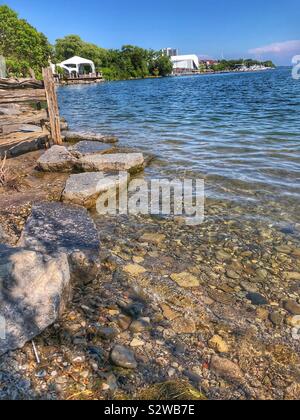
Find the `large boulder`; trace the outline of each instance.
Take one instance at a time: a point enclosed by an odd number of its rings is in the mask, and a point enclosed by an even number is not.
[[[110,145],[96,141],[80,141],[80,142],[72,146],[68,149],[75,157],[79,158],[87,155],[96,154],[102,154],[107,153],[113,151],[113,147]]]
[[[36,205],[32,208],[32,212],[26,224],[19,242],[19,246],[47,254],[53,256],[63,253],[68,255],[72,279],[79,282],[87,283],[93,280],[97,274],[99,269],[99,260],[100,244],[98,232],[94,223],[85,208],[54,202],[45,202]]]
[[[78,160],[68,151],[66,147],[62,146],[55,145],[47,151],[38,159],[37,163],[38,169],[47,172],[71,172],[74,168]]]
[[[26,342],[31,340],[49,326],[54,323],[64,310],[70,298],[70,273],[67,255],[62,253],[55,256],[45,255],[35,251],[21,248],[13,248],[0,244],[0,355],[24,346]]]
[[[79,132],[67,131],[63,131],[62,134],[66,142],[90,141],[96,141],[104,143],[117,143],[118,141],[117,137],[113,136],[98,134],[87,132]]]
[[[95,206],[98,198],[103,193],[110,193],[115,194],[117,189],[123,188],[127,187],[128,181],[128,174],[122,174],[116,175],[100,172],[88,172],[84,173],[71,175],[67,181],[64,191],[62,195],[62,199],[64,202],[71,203],[83,206],[87,208],[91,208]]]
[[[87,172],[106,171],[127,171],[132,174],[136,173],[144,169],[144,158],[142,153],[126,153],[124,154],[120,153],[115,154],[95,155],[88,155],[81,158],[78,162],[78,167],[82,170]]]

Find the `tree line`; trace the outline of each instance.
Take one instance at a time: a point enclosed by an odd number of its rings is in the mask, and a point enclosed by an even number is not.
[[[168,76],[172,71],[172,64],[170,58],[165,56],[160,52],[152,50],[147,50],[136,46],[126,45],[119,49],[105,49],[93,44],[83,41],[78,35],[70,35],[56,41],[55,45],[51,45],[44,34],[38,31],[25,20],[19,18],[18,14],[6,5],[0,6],[0,55],[4,56],[6,60],[7,72],[9,76],[24,77],[30,76],[34,72],[37,78],[41,78],[42,68],[48,65],[50,60],[54,63],[58,63],[72,57],[72,56],[77,55],[94,61],[97,70],[103,73],[104,77],[108,80],[115,80],[137,78],[143,78],[151,76]]]

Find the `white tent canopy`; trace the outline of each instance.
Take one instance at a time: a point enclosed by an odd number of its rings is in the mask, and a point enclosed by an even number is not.
[[[180,56],[172,56],[171,58],[171,62],[172,60],[174,70],[177,69],[181,69],[198,70],[199,68],[199,60],[197,56],[195,55],[182,55]]]
[[[71,75],[75,73],[77,77],[81,74],[84,74],[84,69],[89,67],[90,69],[90,73],[96,73],[95,65],[93,61],[77,56],[75,56],[58,64],[56,65],[64,69]]]

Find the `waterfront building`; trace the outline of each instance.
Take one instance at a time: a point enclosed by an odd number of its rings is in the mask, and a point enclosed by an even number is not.
[[[172,55],[171,60],[173,64],[173,73],[175,74],[186,73],[190,73],[197,72],[199,69],[199,58],[195,55],[180,55],[178,56],[173,56]]]

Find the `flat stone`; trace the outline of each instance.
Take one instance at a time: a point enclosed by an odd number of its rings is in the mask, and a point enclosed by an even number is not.
[[[112,146],[106,144],[101,142],[95,141],[80,141],[80,142],[72,146],[68,149],[71,154],[72,154],[77,158],[79,158],[87,155],[98,154],[103,154],[113,150]]]
[[[141,347],[145,345],[145,342],[144,341],[137,338],[135,338],[131,341],[130,346],[133,347]]]
[[[171,326],[174,331],[179,334],[192,334],[196,333],[196,326],[195,321],[190,318],[180,317],[173,320]]]
[[[281,313],[277,312],[272,312],[269,317],[270,320],[274,326],[278,326],[282,325],[284,320],[284,316]]]
[[[144,169],[144,159],[143,154],[139,153],[131,153],[127,154],[116,154],[94,155],[88,155],[81,158],[78,162],[78,167],[82,170],[87,172],[106,171],[127,171],[130,173],[135,173],[140,171]]]
[[[163,312],[164,317],[169,320],[172,321],[180,316],[180,313],[179,313],[175,311],[168,305],[164,303],[160,305],[160,306]]]
[[[145,242],[149,242],[155,244],[159,244],[163,242],[166,238],[167,237],[163,234],[155,233],[146,233],[141,237],[141,241]]]
[[[3,329],[0,329],[0,355],[12,350],[21,348],[29,341],[38,335],[57,320],[64,310],[70,298],[70,273],[67,255],[62,253],[55,256],[45,255],[32,250],[8,247],[0,244],[0,322]]]
[[[147,270],[143,267],[137,264],[129,264],[123,268],[126,273],[134,277],[136,277],[145,273]]]
[[[295,281],[293,280],[297,281],[300,281],[300,273],[298,272],[290,272],[286,273],[286,279],[288,280]]]
[[[247,294],[246,298],[251,301],[252,304],[258,306],[267,305],[268,303],[267,299],[263,296],[261,294],[257,293],[255,293],[251,292]]]
[[[84,141],[95,141],[105,143],[117,143],[118,141],[117,137],[113,136],[98,134],[93,133],[89,132],[77,132],[71,131],[67,130],[69,131],[63,131],[62,134],[63,138],[64,137],[65,141],[73,142]]]
[[[121,189],[127,187],[129,178],[127,174],[122,174],[116,175],[99,172],[87,172],[89,173],[74,174],[70,176],[66,183],[66,185],[62,195],[62,201],[79,205],[89,208],[94,207],[100,195],[104,193],[111,192],[116,194],[117,188]]]
[[[300,315],[300,305],[296,302],[292,300],[287,300],[284,304],[284,308],[293,315]]]
[[[37,164],[38,169],[47,172],[71,172],[74,168],[78,160],[68,151],[66,147],[62,146],[55,145],[48,150],[38,159]]]
[[[137,368],[137,361],[136,361],[134,353],[128,348],[124,346],[120,345],[116,345],[113,349],[110,355],[111,361],[117,366],[127,369],[133,369]]]
[[[218,335],[216,335],[212,337],[212,338],[209,342],[210,347],[219,352],[220,353],[227,353],[229,352],[229,348],[227,344],[223,339],[223,338]]]
[[[44,202],[33,206],[31,215],[26,224],[19,242],[20,246],[40,252],[52,255],[63,253],[68,254],[72,275],[75,280],[87,282],[93,279],[99,268],[99,260],[100,244],[98,232],[94,223],[90,217],[86,209],[61,203],[53,202]]]
[[[229,277],[231,279],[232,279],[236,280],[240,278],[240,275],[234,271],[232,270],[227,270],[226,274],[228,278]]]
[[[141,318],[137,320],[135,320],[133,321],[130,326],[130,331],[134,333],[140,333],[150,329],[151,325],[150,324],[150,320],[149,320],[145,318]]]
[[[228,359],[219,357],[220,356],[213,356],[211,360],[210,367],[211,370],[216,374],[226,380],[239,383],[244,382],[244,377],[243,373],[239,367],[239,366],[234,363]]]
[[[177,273],[170,275],[171,279],[177,283],[180,287],[189,288],[199,287],[200,283],[200,282],[196,277],[191,274],[187,272],[181,272],[183,273],[175,274]]]
[[[118,334],[118,332],[115,328],[109,327],[101,327],[98,331],[98,335],[105,340],[111,340],[115,338]]]

